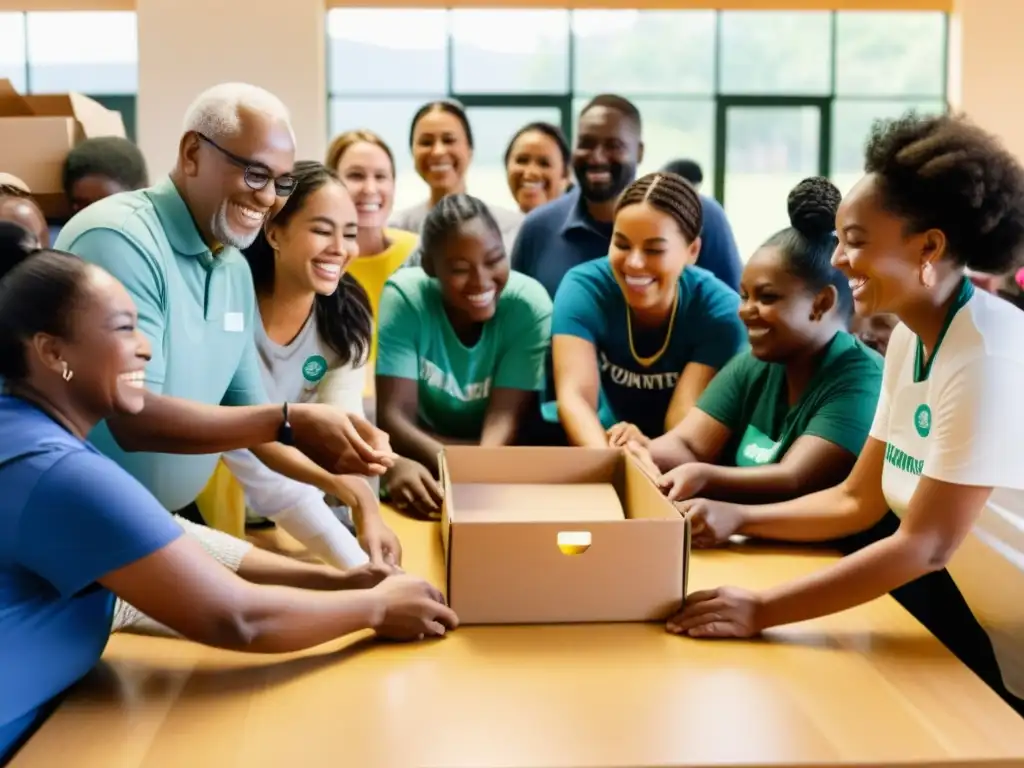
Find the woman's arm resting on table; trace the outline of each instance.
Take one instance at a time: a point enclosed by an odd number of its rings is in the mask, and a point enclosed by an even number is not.
[[[559,418],[572,444],[578,446],[596,448],[607,448],[608,442],[606,432],[598,416],[600,382],[595,344],[579,337],[567,335],[555,335],[552,340],[552,353],[556,395]]]
[[[308,648],[362,629],[378,628],[387,622],[390,602],[386,581],[373,590],[339,591],[320,591],[251,584],[224,568],[204,552],[198,543],[185,536],[151,554],[101,578],[100,583],[150,617],[190,639],[216,647],[262,653],[288,652]],[[455,626],[455,615],[438,600],[440,594],[424,582],[406,577],[393,577],[408,581],[411,594],[403,596],[403,610],[410,610],[419,633],[441,634],[445,626]],[[389,587],[404,588],[405,582]]]
[[[970,531],[991,494],[992,488],[957,485],[922,477],[898,531],[890,537],[869,546],[816,573],[765,592],[761,597],[758,624],[763,627],[785,624],[833,613],[870,601],[925,574],[944,568]]]
[[[682,422],[685,417],[692,409],[708,385],[717,373],[717,369],[704,364],[692,362],[685,366],[677,383],[665,417],[665,432],[669,431]]]
[[[380,428],[389,434],[395,451],[401,456],[409,458],[430,468],[436,468],[438,455],[443,445],[417,426],[418,416],[418,384],[417,380],[388,376],[376,376],[377,420]]]
[[[524,417],[531,407],[537,408],[537,392],[518,389],[496,388],[491,391],[479,445],[486,447],[508,446],[516,442]]]
[[[786,453],[781,462],[755,467],[737,467],[706,465],[705,480],[701,494],[710,499],[741,502],[766,502],[777,499],[791,499],[796,496],[808,494],[840,483],[848,476],[857,458],[845,449],[820,437],[806,435],[797,439]]]
[[[788,501],[764,505],[739,507],[744,518],[738,533],[758,538],[798,542],[818,542],[841,538],[867,529],[880,520],[889,509],[882,491],[882,474],[886,443],[869,437],[860,456],[847,479],[831,488]]]

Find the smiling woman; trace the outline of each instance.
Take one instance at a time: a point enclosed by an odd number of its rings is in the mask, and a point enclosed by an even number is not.
[[[464,108],[452,99],[425,103],[414,115],[410,130],[410,147],[417,172],[430,189],[429,199],[421,204],[398,212],[392,222],[393,227],[415,233],[419,233],[430,210],[446,195],[466,193],[465,176],[473,157],[474,142],[472,130]],[[502,235],[506,249],[510,250],[515,241],[522,218],[520,213],[493,206],[489,210]]]
[[[8,272],[4,265],[18,261],[20,244],[17,252],[0,251],[0,373],[8,382],[0,401],[0,581],[0,680],[0,764],[4,764],[52,710],[58,698],[97,664],[110,635],[116,598],[189,640],[240,651],[269,653],[301,650],[356,631],[373,628],[385,636],[406,640],[440,635],[458,622],[436,589],[417,579],[393,573],[388,567],[343,572],[323,566],[298,563],[241,545],[237,574],[212,558],[132,475],[95,449],[86,438],[100,420],[124,415],[137,420],[153,402],[139,385],[138,373],[149,361],[150,350],[132,298],[119,282],[102,269],[66,252],[34,252]]]
[[[537,396],[544,382],[543,365],[549,342],[551,301],[539,282],[511,270],[498,226],[483,202],[466,195],[444,197],[425,218],[422,237],[423,266],[400,270],[388,282],[383,293],[376,379],[379,421],[401,458],[382,481],[393,503],[423,514],[438,511],[441,491],[436,481],[438,453],[445,443],[459,442],[489,446],[509,445],[518,440],[529,411],[536,410]]]
[[[662,475],[659,482],[671,500],[680,501],[699,495],[706,499],[763,501],[790,498],[824,488],[846,477],[867,438],[881,385],[882,358],[846,332],[853,303],[846,277],[829,263],[838,241],[833,231],[841,193],[825,178],[808,178],[796,186],[787,199],[791,226],[773,235],[749,260],[742,276],[740,316],[747,328],[751,349],[732,359],[713,380],[680,424],[645,447],[634,443],[630,448]]]
[[[609,257],[584,263],[567,272],[555,296],[553,323],[553,364],[559,417],[572,443],[588,447],[625,444],[628,440],[659,436],[681,420],[718,370],[742,347],[746,336],[738,316],[738,296],[714,275],[694,265],[701,247],[702,209],[700,197],[690,184],[674,174],[658,173],[645,176],[627,187],[617,203]]]
[[[513,136],[504,157],[508,178],[509,188],[522,213],[526,214],[535,208],[563,194],[569,185],[570,177],[570,149],[561,129],[549,123],[535,122],[526,125]]]
[[[391,213],[395,191],[395,165],[391,150],[381,138],[371,131],[360,129],[346,132],[336,137],[328,150],[326,165],[335,171],[348,190],[355,205],[358,219],[357,242],[359,251],[358,258],[351,263],[349,272],[360,284],[367,294],[375,322],[377,317],[380,299],[386,280],[409,259],[417,243],[417,237],[412,233],[385,226]],[[377,339],[375,330],[369,358],[371,365],[376,359]]]
[[[270,401],[284,403],[322,402],[362,416],[362,396],[372,325],[370,307],[364,290],[345,272],[357,255],[358,215],[348,192],[335,173],[317,162],[296,162],[292,175],[295,185],[285,204],[245,253],[253,274],[259,306],[254,330],[260,370]],[[365,563],[367,555],[325,501],[325,492],[349,505],[360,535],[379,521],[377,498],[363,478],[338,476],[323,488],[288,480],[264,465],[247,449],[224,454],[224,461],[243,486],[250,508],[258,515],[270,518],[322,559],[341,568]],[[400,557],[397,541],[387,531],[388,547],[394,561]]]

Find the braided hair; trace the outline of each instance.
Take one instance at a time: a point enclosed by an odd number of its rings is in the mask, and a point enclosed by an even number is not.
[[[847,278],[830,263],[838,243],[835,231],[836,215],[842,196],[838,188],[824,177],[810,177],[797,184],[789,194],[787,204],[791,225],[771,236],[761,247],[775,247],[782,255],[790,272],[807,285],[814,294],[829,286],[833,286],[837,292],[839,313],[848,322],[854,310],[852,295]]]
[[[340,365],[356,364],[366,358],[373,332],[373,318],[368,297],[361,285],[348,273],[342,276],[336,291],[330,295],[316,294],[314,304],[315,320],[319,337],[338,355]],[[281,209],[273,218],[273,225],[286,226],[293,215],[301,209],[308,197],[329,183],[334,183],[344,188],[336,173],[319,162],[299,161],[295,165],[292,175],[296,178],[296,187]],[[249,263],[257,293],[264,294],[272,291],[275,277],[275,253],[262,229],[255,240],[243,253]]]
[[[434,276],[438,257],[442,254],[449,239],[464,223],[479,219],[497,236],[498,241],[502,242],[500,228],[486,205],[482,200],[467,194],[460,193],[445,196],[429,211],[422,225],[420,236],[420,249],[422,256],[422,267],[428,275]]]
[[[633,182],[621,195],[615,209],[616,216],[623,208],[633,205],[645,203],[673,218],[684,237],[691,243],[699,237],[703,226],[703,216],[701,199],[694,187],[682,177],[667,171],[648,174]]]

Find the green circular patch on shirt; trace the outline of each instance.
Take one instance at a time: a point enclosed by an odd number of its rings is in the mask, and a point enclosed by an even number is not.
[[[931,412],[928,404],[920,404],[917,408],[914,414],[914,426],[920,437],[924,438],[929,435],[931,427]]]
[[[324,376],[328,370],[327,362],[323,356],[315,355],[307,358],[302,367],[303,378],[312,383],[319,382]]]

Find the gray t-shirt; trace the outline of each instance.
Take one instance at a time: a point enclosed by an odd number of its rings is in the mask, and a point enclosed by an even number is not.
[[[495,206],[488,205],[488,209],[498,225],[507,252],[511,254],[519,229],[524,217],[521,212]],[[430,209],[428,201],[419,204],[395,213],[387,226],[419,234],[425,219]],[[403,266],[420,266],[420,252],[418,246]]]
[[[254,338],[260,370],[269,401],[273,403],[300,403],[315,402],[333,405],[348,413],[365,414],[363,395],[366,381],[365,365],[339,365],[338,356],[319,336],[314,315],[310,316],[296,337],[287,345],[278,344],[268,337],[257,307],[254,327]],[[323,494],[319,490],[282,477],[264,465],[246,449],[224,453],[225,462],[245,489],[250,508],[257,514],[270,516],[282,509],[323,502]],[[377,483],[374,477],[370,484],[376,489]]]
[[[260,369],[269,400],[276,403],[291,402],[324,402],[336,405],[347,412],[362,413],[362,395],[365,379],[362,367],[347,366],[339,368],[337,355],[319,336],[314,315],[312,313],[296,337],[287,345],[278,344],[269,338],[257,311],[255,327],[255,341]]]

